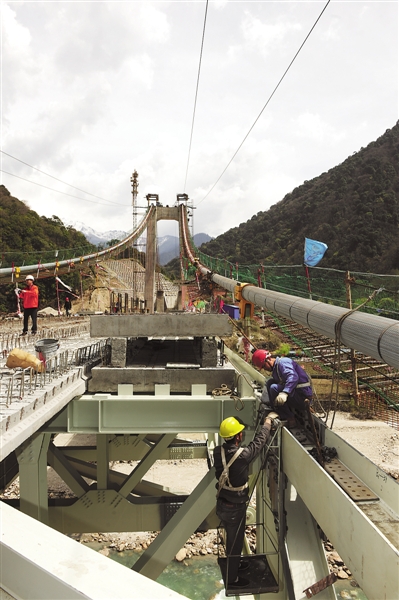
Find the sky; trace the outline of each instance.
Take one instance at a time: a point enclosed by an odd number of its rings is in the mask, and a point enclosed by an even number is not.
[[[99,232],[133,229],[131,175],[135,169],[139,174],[138,207],[145,207],[147,193],[158,194],[162,205],[174,205],[178,193],[187,193],[193,205],[192,231],[214,237],[267,210],[299,185],[329,170],[394,126],[398,118],[398,1],[329,1],[269,1],[202,0],[178,1],[1,1],[1,184],[40,215],[58,217],[65,223],[79,221]],[[157,234],[179,235],[175,222],[160,222]]]

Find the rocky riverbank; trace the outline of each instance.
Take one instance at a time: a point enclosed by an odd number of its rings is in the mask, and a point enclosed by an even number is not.
[[[70,536],[81,543],[93,546],[98,544],[100,547],[99,552],[107,557],[112,551],[116,552],[133,551],[139,553],[144,552],[157,536],[157,532],[137,532],[135,533],[95,533],[76,535]],[[219,553],[223,552],[222,547],[218,545],[218,538],[216,530],[210,530],[206,532],[198,532],[190,536],[185,545],[179,550],[174,559],[176,561],[188,565],[188,561],[194,557],[199,556],[213,555],[216,557]],[[342,580],[352,578],[352,573],[345,565],[343,561],[330,542],[326,541],[324,545],[330,572],[336,574],[338,578]],[[255,551],[256,545],[256,538],[255,527],[247,527],[247,537],[251,551]]]

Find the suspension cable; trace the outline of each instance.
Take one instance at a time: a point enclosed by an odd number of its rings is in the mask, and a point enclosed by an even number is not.
[[[301,45],[286,69],[260,112],[252,125],[237,149],[221,174],[211,188],[203,198],[198,202],[197,201],[197,206],[204,200],[206,199],[216,186],[233,161],[250,134],[259,119],[266,108],[282,82],[285,77],[308,39],[331,1],[332,0],[327,0],[327,2],[320,14],[308,33]]]
[[[198,69],[196,89],[195,96],[193,113],[191,130],[187,162],[185,178],[184,187],[184,193],[186,188],[189,166],[191,150],[193,134],[195,117],[197,100],[199,85],[201,67],[203,50],[205,31],[207,15],[208,7],[208,0],[206,0],[206,4],[204,20],[202,38],[200,54],[199,65]]]
[[[76,190],[84,193],[100,200],[103,200],[111,204],[120,204],[108,200],[86,191],[73,185],[66,182],[29,164],[21,160],[2,150],[0,150],[1,153],[39,172],[40,173],[45,175]],[[18,177],[20,176],[15,175],[6,172],[1,169],[1,171],[12,176]],[[29,183],[35,183],[34,181]],[[25,179],[25,181],[30,181]],[[58,193],[63,193],[62,191]]]
[[[44,188],[54,192],[84,201],[96,204],[101,204],[107,206],[111,206],[111,204],[104,204],[106,203],[87,199],[70,194],[44,185],[30,180],[14,174],[6,171],[0,168],[0,171],[6,174],[17,178],[22,180]],[[114,202],[113,201],[112,205],[116,205],[128,207],[130,205]],[[78,187],[74,189],[79,189]],[[70,184],[65,184],[68,185]],[[88,192],[83,192],[86,193]],[[111,201],[106,201],[109,202]]]

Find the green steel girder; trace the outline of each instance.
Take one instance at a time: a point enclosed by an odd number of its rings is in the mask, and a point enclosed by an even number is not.
[[[58,474],[69,487],[74,492],[76,496],[80,497],[89,490],[89,485],[71,463],[63,454],[59,448],[52,443],[50,443],[47,458],[48,463]]]
[[[140,461],[146,454],[150,446],[144,442],[138,445],[134,445],[134,440],[140,436],[132,435],[123,435],[112,439],[109,443],[109,462],[120,461]],[[208,452],[208,448],[206,443],[187,443],[179,443],[175,445],[171,445],[163,451],[162,455],[158,457],[158,460],[169,460],[192,459],[207,458]],[[85,461],[97,461],[97,450],[96,446],[58,446],[59,450],[70,459],[75,458]],[[112,442],[120,437],[127,438],[132,438],[132,444],[127,443],[117,446]]]
[[[149,496],[158,497],[160,496],[173,497],[179,495],[168,487],[167,487],[142,479],[133,490],[134,494],[142,497]],[[94,480],[96,479],[97,470],[97,466],[92,463],[83,461],[76,458],[69,458],[70,465],[82,476]],[[112,469],[110,469],[108,477],[109,487],[112,489],[119,490],[125,482],[127,478],[126,474]]]
[[[134,565],[133,570],[154,580],[158,577],[191,535],[197,529],[210,513],[214,515],[215,519],[213,525],[214,529],[218,526],[219,520],[215,514],[215,473],[213,467],[204,477],[187,499],[176,514],[169,521],[144,553]]]
[[[384,531],[377,526],[382,515],[374,522],[365,515],[361,508],[363,503],[355,503],[295,438],[288,430],[284,429],[282,439],[282,458],[285,472],[290,482],[320,527],[332,543],[361,586],[368,598],[380,598],[389,599],[397,597],[397,588],[399,561],[399,549],[389,541]],[[369,462],[368,475],[374,488],[381,487],[380,496],[384,494],[384,486],[380,484],[378,467]],[[391,507],[390,519],[397,522],[398,492],[397,483],[392,479],[388,487],[395,488],[395,502]],[[354,463],[369,461],[342,440],[341,445],[347,447],[346,452],[353,457]],[[333,432],[328,432],[331,441],[335,436]],[[295,462],[289,459],[295,455]],[[380,499],[380,504],[384,504]]]
[[[49,506],[48,513],[50,526],[64,533],[69,533],[131,531],[159,531],[163,529],[175,512],[183,507],[182,503],[185,499],[189,500],[192,495],[164,499],[159,497],[135,498],[131,496],[127,499],[114,490],[91,490],[69,506],[61,505]],[[195,518],[188,534],[183,543],[188,539],[198,526],[204,529],[216,528],[219,522],[216,516],[212,511],[215,507],[215,491],[214,482],[211,497],[206,503],[205,512],[201,505],[202,499],[193,512],[197,515],[204,515],[202,519]]]
[[[100,394],[91,396],[84,395],[70,402],[67,408],[68,432],[79,433],[102,433],[106,434],[119,433],[125,434],[132,433],[154,433],[207,432],[214,433],[218,432],[220,423],[225,417],[233,415],[240,411],[240,417],[249,425],[248,430],[256,420],[256,401],[254,397],[247,397],[241,398],[237,406],[237,400],[228,396],[196,396],[165,395],[150,396],[146,395],[116,396],[109,394]]]
[[[142,478],[149,469],[173,440],[176,434],[171,434],[162,436],[159,440],[126,479],[119,492],[125,499],[136,487]]]
[[[49,433],[36,434],[23,443],[16,451],[19,467],[20,493],[20,510],[26,514],[46,524],[48,521],[48,502],[47,479],[47,452],[51,437]]]

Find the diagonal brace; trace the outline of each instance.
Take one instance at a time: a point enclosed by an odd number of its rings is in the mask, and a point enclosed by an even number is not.
[[[164,451],[176,437],[175,433],[171,434],[166,434],[160,437],[159,441],[155,444],[147,454],[140,462],[132,472],[126,479],[125,483],[120,487],[119,494],[125,498],[131,493],[141,480],[145,474],[156,461],[157,459],[161,458]]]
[[[156,580],[187,540],[215,507],[215,471],[213,467],[204,477],[184,503],[169,521],[144,553],[134,565],[132,569],[151,579]]]
[[[49,445],[47,460],[49,465],[52,467],[75,494],[76,496],[80,497],[89,490],[89,485],[65,456],[61,450],[51,442]]]

